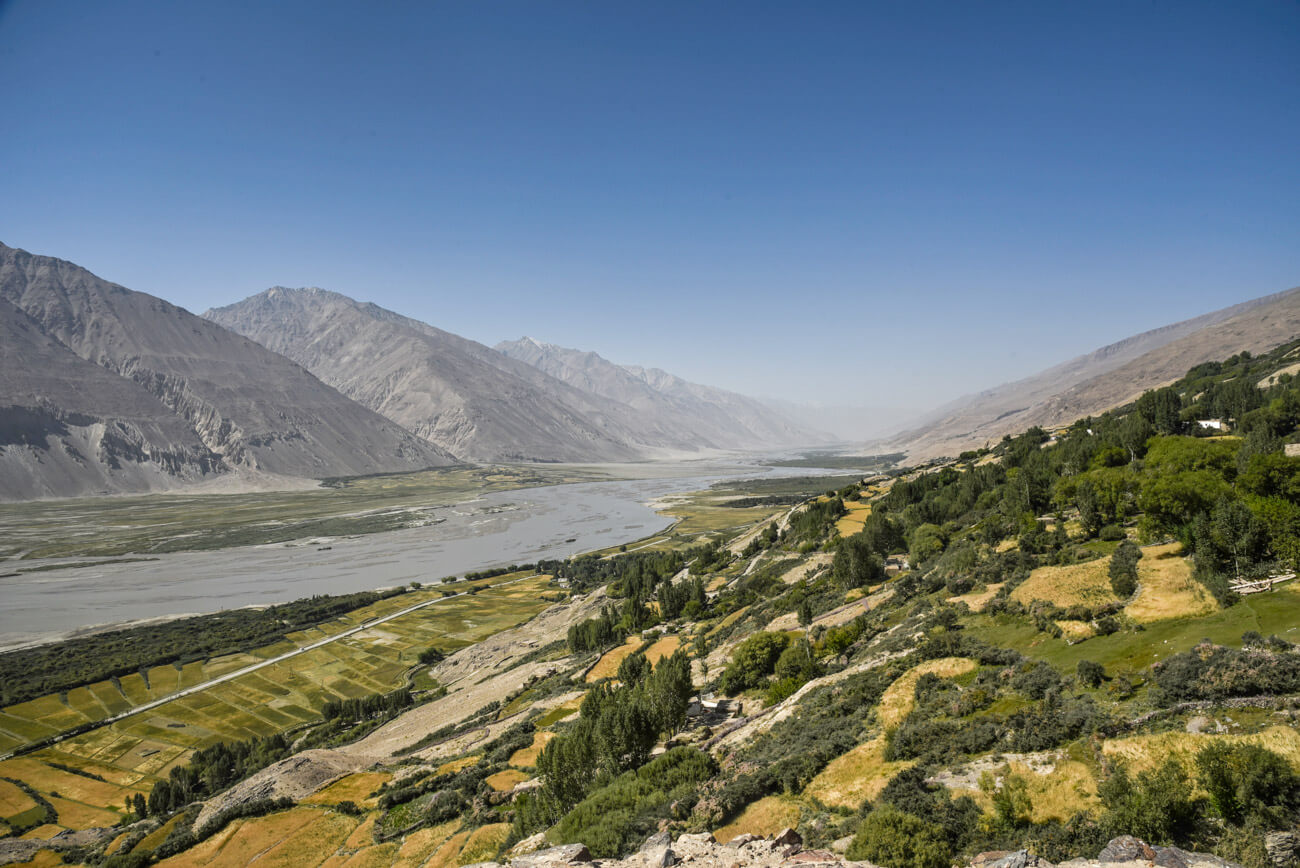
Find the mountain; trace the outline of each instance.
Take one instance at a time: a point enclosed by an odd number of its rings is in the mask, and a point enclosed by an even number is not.
[[[687,381],[660,369],[618,365],[595,353],[566,348],[525,337],[519,340],[500,342],[495,350],[530,365],[580,390],[628,405],[648,416],[668,423],[673,429],[688,433],[696,443],[719,449],[740,449],[824,443],[830,439],[827,435],[801,428],[770,407],[753,398]]]
[[[694,444],[658,422],[649,422],[632,408],[574,388],[486,346],[371,304],[320,289],[289,289],[277,287],[237,303],[205,312],[205,317],[293,359],[342,392],[425,439],[466,458],[483,461],[625,461],[643,458],[653,449],[692,449]]]
[[[452,463],[455,459],[336,392],[289,360],[159,298],[113,284],[72,263],[0,245],[0,499],[19,499],[168,489],[230,475],[249,479],[271,475],[315,478],[417,469]]]
[[[876,446],[883,449],[904,448],[913,460],[959,453],[1035,426],[1054,427],[1119,406],[1149,390],[1176,380],[1197,364],[1246,351],[1254,353],[1270,349],[1300,334],[1300,288],[1295,288],[1139,334],[1070,360],[1031,377],[961,398],[935,411],[917,427],[891,437]]]

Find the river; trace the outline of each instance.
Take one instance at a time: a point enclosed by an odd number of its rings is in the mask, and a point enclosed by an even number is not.
[[[4,605],[0,610],[0,650],[66,637],[82,630],[158,618],[285,602],[315,594],[338,594],[417,582],[432,583],[448,576],[502,565],[565,557],[646,537],[667,528],[672,520],[653,511],[647,504],[665,495],[700,489],[725,476],[762,474],[765,469],[750,467],[712,475],[560,485],[491,493],[438,511],[440,524],[334,539],[160,555],[157,559],[30,572],[0,579]],[[788,475],[806,475],[803,468]]]

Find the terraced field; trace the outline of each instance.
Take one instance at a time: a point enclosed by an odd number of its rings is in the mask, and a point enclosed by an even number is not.
[[[58,827],[74,829],[116,822],[123,800],[136,793],[145,794],[198,747],[283,732],[317,719],[325,701],[383,693],[402,686],[420,651],[431,646],[450,652],[526,620],[549,605],[541,596],[552,585],[546,576],[452,598],[283,661],[62,742],[55,747],[0,762],[0,776],[20,780],[50,798],[58,813]],[[113,685],[108,682],[68,693],[67,702],[54,695],[7,709],[0,721],[12,745],[22,732],[31,733],[24,740],[51,735],[62,729],[108,717],[108,704],[97,698]],[[266,658],[261,653],[236,655],[181,667],[158,667],[148,675],[126,677],[115,694],[122,704],[139,705],[139,700],[191,686]],[[320,627],[290,636],[290,645],[298,647],[360,625],[418,600],[410,593],[357,611]],[[56,768],[56,763],[80,771],[76,774]]]

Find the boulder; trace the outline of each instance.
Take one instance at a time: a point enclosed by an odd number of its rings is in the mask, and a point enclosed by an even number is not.
[[[508,853],[509,856],[514,857],[534,853],[544,848],[547,842],[544,832],[539,832],[520,841],[512,847]]]
[[[780,846],[802,846],[803,840],[801,836],[793,829],[788,827],[778,832],[772,839],[773,845]]]
[[[537,851],[513,860],[512,864],[513,868],[551,868],[561,864],[584,863],[591,862],[592,856],[584,844],[569,844]]]
[[[1269,858],[1277,868],[1292,868],[1300,863],[1300,833],[1294,832],[1275,832],[1265,835],[1265,847]]]
[[[1145,861],[1154,862],[1157,854],[1149,845],[1134,836],[1124,835],[1111,840],[1098,855],[1098,862],[1122,862]]]
[[[663,847],[671,846],[672,841],[670,833],[662,831],[651,835],[646,840],[639,848],[640,852],[645,852]]]
[[[803,850],[786,858],[786,862],[794,864],[806,864],[837,863],[841,862],[841,858],[830,850],[815,849],[811,850]]]
[[[725,846],[734,849],[739,849],[750,843],[763,840],[762,836],[748,833],[743,833],[732,838]]]

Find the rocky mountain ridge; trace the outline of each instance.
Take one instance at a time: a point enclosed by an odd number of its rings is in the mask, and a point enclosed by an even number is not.
[[[828,435],[805,429],[761,402],[736,393],[690,382],[660,369],[618,365],[594,352],[575,350],[525,337],[515,341],[504,341],[494,346],[497,351],[524,362],[580,390],[625,404],[651,417],[666,422],[672,429],[687,432],[699,444],[716,449],[745,449],[811,445],[829,441]]]
[[[912,460],[955,455],[1036,425],[1047,427],[1068,424],[1081,417],[1099,414],[1178,378],[1195,365],[1244,351],[1255,353],[1268,350],[1300,334],[1300,288],[1294,288],[1135,335],[1025,378],[967,396],[935,410],[920,424],[875,444],[880,451],[906,450]]]
[[[0,245],[0,329],[4,364],[0,388],[0,498],[17,499],[158,490],[224,477],[320,477],[414,470],[453,463],[456,459],[342,396],[289,360],[161,299],[108,282],[75,264]]]

